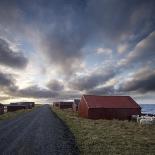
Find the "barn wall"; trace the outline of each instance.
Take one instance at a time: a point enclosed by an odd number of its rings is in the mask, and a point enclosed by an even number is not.
[[[139,115],[141,114],[141,110],[137,108],[136,110],[136,108],[130,109],[126,109],[120,108],[122,109],[115,108],[109,109],[111,108],[107,109],[109,108],[106,109],[102,108],[91,108],[93,109],[89,109],[88,112],[88,118],[93,119],[118,119],[123,120],[130,119],[132,115]]]
[[[78,110],[79,116],[83,117],[88,118],[88,107],[83,97],[82,98],[79,105]]]

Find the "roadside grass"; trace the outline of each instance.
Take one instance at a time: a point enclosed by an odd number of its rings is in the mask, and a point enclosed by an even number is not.
[[[35,109],[41,107],[39,106],[43,106],[40,104],[36,104],[34,108],[30,109],[25,109],[19,110],[12,112],[8,112],[1,115],[0,116],[0,121],[3,120],[13,119],[14,118],[25,113],[33,111]]]
[[[81,155],[155,155],[155,126],[144,126],[140,125],[135,122],[122,121],[116,120],[94,120],[86,119],[78,117],[78,114],[74,112],[70,109],[65,110],[61,110],[57,108],[52,108],[52,111],[56,113],[59,118],[63,120],[73,133],[76,139],[80,152]]]

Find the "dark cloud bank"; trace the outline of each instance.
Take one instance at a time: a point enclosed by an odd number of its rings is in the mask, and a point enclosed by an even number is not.
[[[149,69],[145,69],[145,70],[140,71],[134,74],[133,79],[128,81],[125,83],[123,83],[120,89],[120,91],[135,91],[139,92],[144,93],[152,91],[155,91],[155,69],[153,72]]]
[[[27,59],[23,54],[18,52],[14,52],[9,46],[8,42],[4,41],[6,40],[0,39],[0,64],[3,65],[15,68],[25,68],[27,64],[28,60]]]
[[[103,83],[114,77],[116,73],[115,72],[115,71],[111,69],[107,70],[109,69],[99,69],[97,70],[96,70],[90,74],[82,77],[77,77],[73,78],[69,83],[71,84],[69,84],[72,89],[77,90],[83,91],[83,90],[87,91],[92,89],[101,84],[105,84]]]
[[[0,93],[2,91],[7,93],[16,91],[17,87],[15,85],[15,80],[11,74],[7,74],[0,72]]]

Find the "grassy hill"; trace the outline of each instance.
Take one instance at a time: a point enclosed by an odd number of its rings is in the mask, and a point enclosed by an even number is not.
[[[142,126],[140,125],[135,122],[121,121],[117,120],[91,120],[78,117],[77,113],[72,112],[72,110],[61,110],[57,108],[52,108],[52,109],[57,115],[59,117],[67,124],[70,129],[74,134],[79,148],[82,155],[155,155],[155,126]]]

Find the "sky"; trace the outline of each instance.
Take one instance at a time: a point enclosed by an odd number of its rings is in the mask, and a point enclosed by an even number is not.
[[[4,103],[8,103],[16,101],[35,101],[39,103],[51,103],[56,100],[68,100],[78,98],[83,94],[106,95],[130,95],[139,103],[155,103],[155,0],[62,0],[0,0],[0,102]]]

